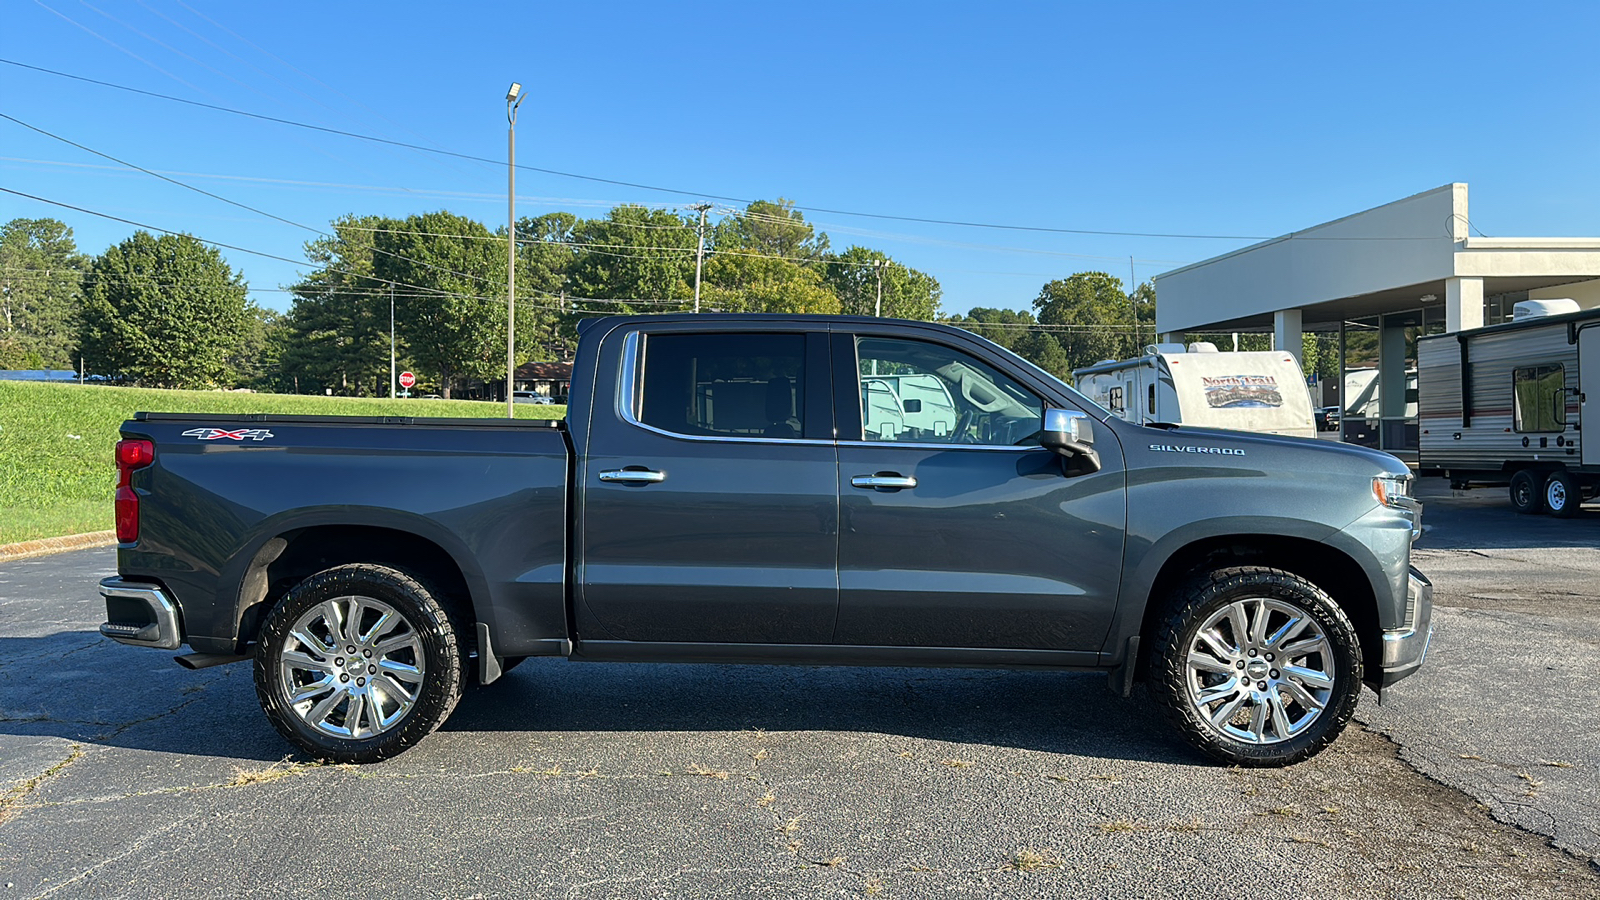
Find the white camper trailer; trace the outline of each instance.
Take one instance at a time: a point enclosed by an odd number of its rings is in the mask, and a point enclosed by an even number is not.
[[[1181,344],[1148,345],[1144,356],[1124,361],[1107,361],[1073,372],[1078,390],[1131,423],[1160,422],[1313,438],[1317,436],[1310,398],[1300,367],[1291,354],[1280,351],[1219,352],[1212,343],[1198,342],[1185,347]]]
[[[1447,334],[1418,339],[1419,393],[1419,469],[1448,477],[1455,488],[1476,484],[1509,485],[1512,504],[1520,512],[1575,516],[1582,502],[1600,492],[1600,441],[1580,440],[1590,395],[1596,399],[1596,420],[1590,430],[1600,432],[1600,309],[1582,311],[1571,299],[1517,302],[1511,322]]]

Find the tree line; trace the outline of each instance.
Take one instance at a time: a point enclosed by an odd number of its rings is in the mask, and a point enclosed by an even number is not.
[[[246,387],[270,391],[370,396],[388,394],[391,338],[400,367],[417,371],[421,385],[448,397],[505,376],[507,233],[443,210],[401,218],[351,214],[331,222],[327,235],[304,245],[309,272],[288,288],[293,305],[282,315],[248,301],[248,285],[216,249],[188,235],[136,233],[94,258],[78,252],[69,227],[55,219],[15,219],[0,228],[0,369],[79,368],[119,383],[185,388]],[[571,358],[579,320],[598,315],[677,311],[694,307],[701,218],[695,213],[622,205],[595,219],[559,212],[518,220],[516,260],[517,362]],[[840,253],[790,202],[779,198],[729,213],[703,229],[704,251],[699,267],[699,308],[708,311],[854,314],[940,320],[940,282],[873,249],[853,245]],[[1012,350],[1064,380],[1083,365],[1136,355],[1154,339],[1155,290],[1148,282],[1131,287],[1105,272],[1082,272],[1046,283],[1026,311],[984,306],[945,319]],[[1307,371],[1337,367],[1337,347],[1308,335]],[[1242,349],[1266,349],[1270,336],[1245,334]],[[1233,349],[1229,336],[1211,336],[1222,349]]]

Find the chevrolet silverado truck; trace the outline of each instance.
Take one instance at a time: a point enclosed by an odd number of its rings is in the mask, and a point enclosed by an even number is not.
[[[1124,696],[1140,680],[1185,738],[1215,759],[1246,766],[1286,765],[1312,756],[1334,740],[1352,717],[1364,683],[1379,692],[1420,667],[1430,638],[1431,584],[1409,564],[1420,515],[1407,467],[1391,455],[1335,442],[1123,421],[1028,362],[968,332],[937,324],[869,318],[710,314],[603,318],[583,322],[567,417],[559,421],[139,414],[121,427],[116,498],[119,575],[104,581],[105,636],[125,644],[191,652],[176,659],[192,668],[252,659],[260,706],[284,738],[320,759],[365,763],[398,754],[440,726],[472,683],[487,683],[529,656],[601,661],[990,667],[1104,671]]]

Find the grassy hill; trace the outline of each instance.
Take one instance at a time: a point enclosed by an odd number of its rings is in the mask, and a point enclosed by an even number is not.
[[[253,413],[371,416],[504,417],[504,404],[453,400],[401,400],[143,389],[0,381],[0,545],[23,540],[111,529],[115,471],[112,453],[120,425],[137,411],[162,412]],[[560,418],[566,414],[563,406],[517,404],[517,418]]]

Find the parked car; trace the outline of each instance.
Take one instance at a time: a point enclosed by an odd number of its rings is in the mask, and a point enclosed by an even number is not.
[[[1142,678],[1177,729],[1199,749],[1232,765],[1289,765],[1319,752],[1351,721],[1364,682],[1381,693],[1421,666],[1430,634],[1431,584],[1409,564],[1420,513],[1405,464],[1377,450],[1263,434],[1123,421],[1035,366],[968,332],[939,324],[858,317],[705,314],[606,318],[584,321],[566,420],[139,414],[122,426],[116,506],[119,575],[102,582],[108,637],[130,645],[195,651],[177,659],[191,669],[252,658],[259,702],[282,736],[318,758],[365,763],[398,754],[441,725],[471,682],[488,683],[530,655],[584,660],[994,667],[1102,671],[1123,696]]]
[[[549,397],[541,395],[531,391],[515,391],[513,394],[513,402],[543,405],[553,405],[554,401]]]
[[[1315,423],[1318,431],[1327,431],[1338,430],[1341,420],[1341,409],[1337,406],[1326,406],[1315,409]]]

